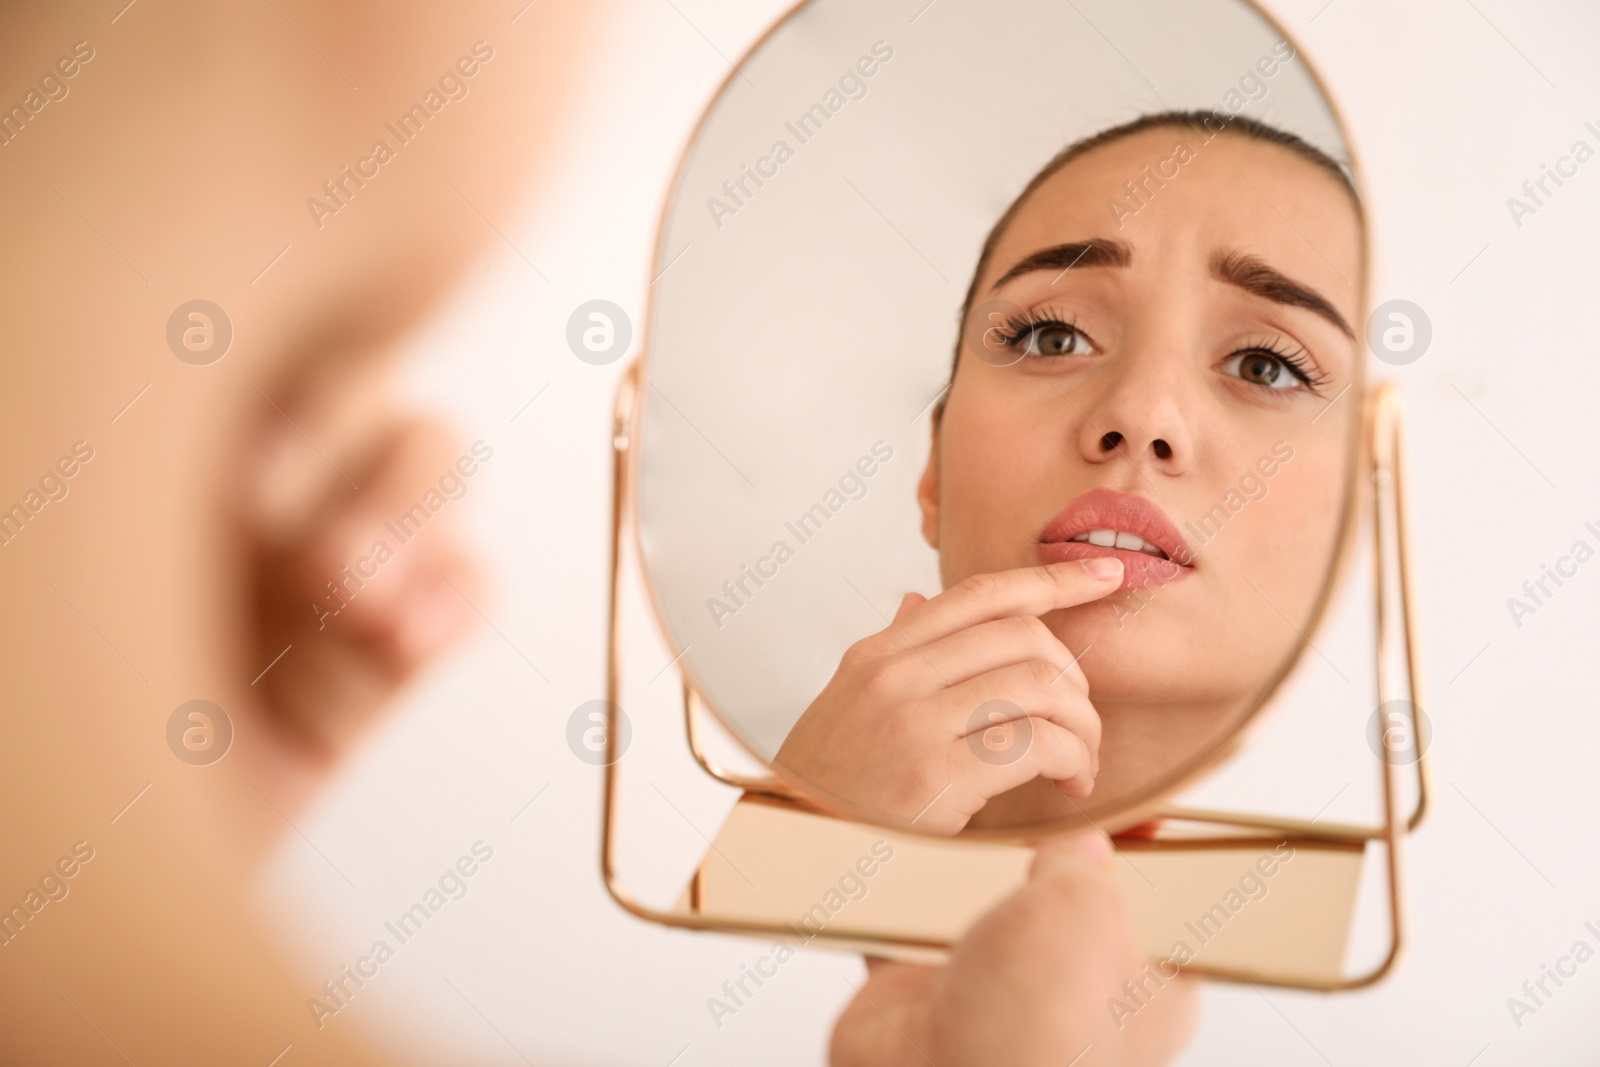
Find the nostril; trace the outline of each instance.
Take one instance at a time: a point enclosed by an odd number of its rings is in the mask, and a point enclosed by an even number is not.
[[[1172,453],[1170,445],[1162,439],[1156,439],[1152,444],[1152,448],[1156,456],[1163,460],[1171,458]]]
[[[1104,434],[1101,440],[1101,446],[1104,451],[1114,451],[1123,439],[1123,435],[1119,432],[1114,431]]]

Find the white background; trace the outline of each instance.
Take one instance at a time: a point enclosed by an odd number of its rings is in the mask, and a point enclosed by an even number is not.
[[[1600,160],[1589,161],[1538,213],[1514,225],[1505,201],[1580,138],[1600,149],[1600,74],[1593,63],[1600,13],[1592,4],[1318,0],[1269,4],[1328,82],[1370,178],[1378,299],[1408,298],[1432,318],[1433,347],[1417,364],[1396,370],[1412,414],[1424,644],[1432,681],[1438,806],[1411,850],[1412,946],[1397,975],[1370,991],[1332,997],[1214,986],[1206,991],[1203,1025],[1186,1064],[1580,1064],[1599,1052],[1600,960],[1592,961],[1518,1028],[1505,1004],[1530,979],[1600,923],[1600,864],[1592,845],[1600,735],[1590,681],[1599,625],[1600,561],[1586,566],[1518,629],[1505,600],[1597,527],[1596,341],[1587,316],[1600,285]],[[610,486],[608,417],[620,369],[582,364],[565,348],[565,320],[578,303],[601,296],[642,317],[661,198],[692,123],[729,68],[781,6],[752,0],[639,0],[610,31],[577,104],[583,112],[553,185],[506,235],[551,281],[547,285],[503,242],[490,250],[451,304],[416,342],[415,391],[471,439],[487,438],[497,450],[466,500],[495,595],[480,604],[491,621],[425,679],[340,775],[301,828],[359,887],[352,890],[299,836],[284,841],[261,897],[301,948],[309,997],[480,837],[496,849],[463,900],[450,904],[328,1025],[358,1027],[400,1054],[456,1063],[815,1064],[861,965],[851,958],[804,953],[718,1029],[704,1002],[765,949],[742,939],[675,933],[630,919],[606,897],[598,876],[599,774],[568,751],[564,727],[575,706],[603,695]],[[635,674],[649,680],[674,655],[640,631],[630,655]],[[1329,818],[1358,818],[1365,809],[1354,785],[1329,808]],[[631,711],[672,714],[670,691]],[[1352,695],[1349,722],[1365,722],[1367,700]],[[1312,812],[1335,792],[1303,799]]]

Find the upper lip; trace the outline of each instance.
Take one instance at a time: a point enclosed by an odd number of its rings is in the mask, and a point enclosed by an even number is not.
[[[1101,487],[1086,491],[1071,501],[1051,519],[1040,536],[1040,543],[1062,542],[1089,531],[1107,529],[1133,534],[1159,549],[1170,560],[1184,566],[1194,566],[1194,555],[1175,525],[1160,506],[1146,498]]]

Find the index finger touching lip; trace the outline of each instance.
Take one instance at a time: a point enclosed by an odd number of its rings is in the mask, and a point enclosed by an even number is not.
[[[1112,557],[1098,557],[999,572],[973,575],[913,609],[897,627],[904,637],[916,644],[937,640],[972,626],[1002,618],[1023,615],[1038,616],[1057,609],[1081,605],[1101,598],[1121,587],[1122,562]]]

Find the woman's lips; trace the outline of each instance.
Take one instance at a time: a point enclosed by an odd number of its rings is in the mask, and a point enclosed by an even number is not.
[[[1186,577],[1193,569],[1169,560],[1134,551],[1104,548],[1081,542],[1041,542],[1038,547],[1038,555],[1042,562],[1049,563],[1103,556],[1112,556],[1121,560],[1124,568],[1120,589],[1125,590],[1150,587],[1161,587]]]
[[[1194,554],[1163,510],[1147,498],[1097,487],[1075,498],[1047,524],[1039,539],[1038,555],[1046,563],[1112,555],[1124,563],[1122,590],[1166,585],[1186,577],[1194,570]],[[1106,532],[1124,535],[1113,540]],[[1134,537],[1145,546],[1141,549],[1132,541]],[[1084,540],[1085,535],[1100,543]]]

